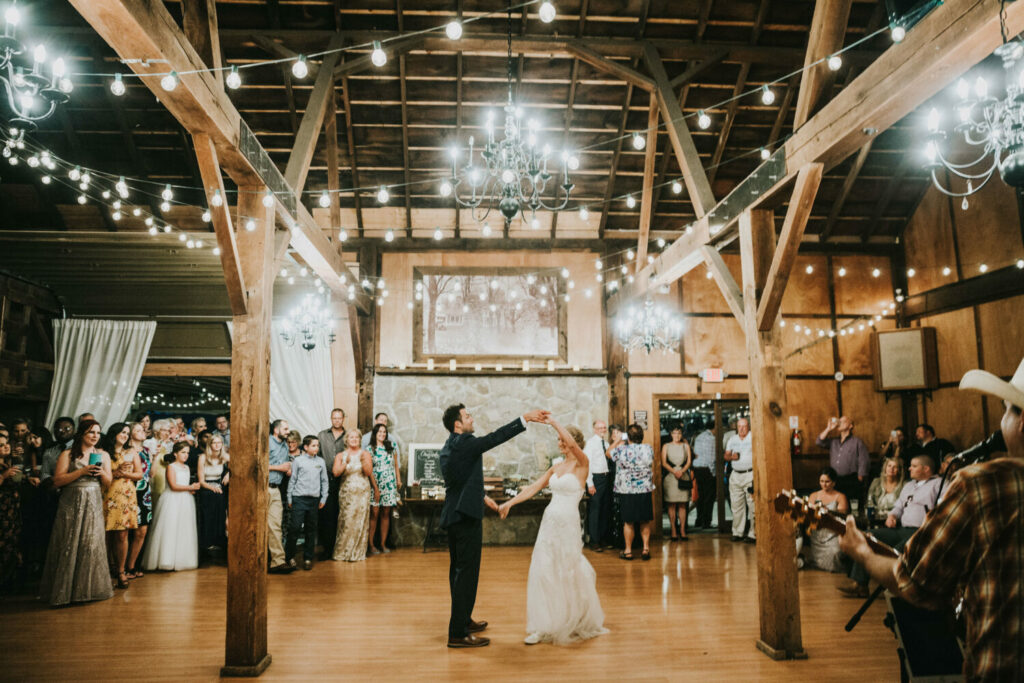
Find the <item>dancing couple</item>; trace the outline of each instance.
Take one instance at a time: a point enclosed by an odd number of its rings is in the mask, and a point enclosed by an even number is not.
[[[447,645],[451,648],[483,647],[489,644],[489,639],[475,635],[487,628],[487,621],[474,621],[471,616],[476,597],[482,547],[482,520],[485,505],[506,518],[512,506],[530,498],[550,483],[552,498],[545,510],[533,551],[527,586],[527,645],[545,642],[559,644],[588,639],[607,632],[603,627],[604,616],[596,590],[596,572],[582,554],[583,544],[578,505],[583,495],[588,469],[588,460],[582,451],[583,435],[574,427],[562,427],[546,410],[533,410],[484,437],[474,437],[474,420],[463,404],[447,407],[442,420],[450,435],[439,454],[446,487],[446,495],[440,522],[448,530],[450,558],[449,580],[452,604]],[[535,482],[501,506],[484,494],[482,459],[483,453],[526,431],[526,422],[548,423],[557,433],[564,460],[550,468]]]

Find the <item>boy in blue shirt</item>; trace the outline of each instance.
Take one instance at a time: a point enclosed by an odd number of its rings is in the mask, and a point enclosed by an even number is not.
[[[288,505],[291,512],[286,552],[291,566],[296,569],[298,565],[295,555],[295,546],[300,533],[304,534],[303,554],[304,558],[303,570],[311,570],[317,538],[317,528],[318,510],[324,507],[328,493],[328,477],[324,460],[318,457],[319,442],[316,436],[308,435],[303,439],[302,446],[303,452],[292,461],[292,471],[287,493]]]

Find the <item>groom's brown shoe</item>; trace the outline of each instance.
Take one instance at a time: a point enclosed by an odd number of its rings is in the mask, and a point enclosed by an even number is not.
[[[487,628],[488,624],[486,621],[482,621],[478,622],[471,620],[470,621],[467,627],[467,632],[470,634],[481,632]]]
[[[447,645],[450,648],[471,648],[487,646],[490,642],[489,638],[470,635],[468,635],[462,638],[449,638]]]

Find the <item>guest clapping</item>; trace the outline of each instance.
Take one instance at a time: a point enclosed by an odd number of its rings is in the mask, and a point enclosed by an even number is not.
[[[112,480],[109,455],[98,447],[102,432],[99,423],[94,420],[80,420],[71,448],[59,455],[53,479],[55,487],[61,489],[56,518],[50,542],[39,595],[53,606],[79,602],[108,599],[113,595],[113,589],[108,573],[104,535],[105,528],[101,487],[109,486]]]
[[[642,560],[650,560],[649,544],[653,517],[653,502],[651,494],[655,489],[653,481],[653,450],[651,446],[643,443],[644,433],[641,427],[634,423],[627,427],[628,443],[620,432],[605,454],[617,465],[613,490],[619,502],[625,546],[620,555],[622,559],[633,560],[632,546],[638,524],[642,541]]]
[[[172,451],[174,462],[167,467],[167,488],[158,501],[154,517],[153,528],[143,558],[143,567],[147,570],[185,570],[198,568],[198,549],[195,504],[194,495],[200,488],[198,483],[191,483],[187,462],[190,447],[187,441],[176,442]]]
[[[128,424],[119,422],[114,424],[107,432],[107,444],[111,461],[112,481],[104,493],[104,506],[110,563],[119,588],[128,588],[125,566],[128,552],[128,530],[137,528],[139,512],[136,491],[136,483],[142,476],[142,468],[136,453],[131,447],[130,428]]]
[[[380,492],[379,499],[371,503],[369,540],[370,546],[369,554],[389,553],[390,551],[386,544],[390,525],[390,519],[393,508],[398,504],[401,485],[401,477],[393,443],[388,438],[387,425],[377,423],[372,430],[370,439],[373,470]],[[379,528],[380,551],[374,546],[375,532]]]
[[[374,475],[372,457],[369,452],[361,448],[361,433],[356,429],[350,429],[345,436],[346,449],[335,456],[332,474],[336,477],[343,477],[338,494],[339,505],[338,530],[333,556],[334,561],[360,561],[366,559],[371,499],[378,500],[380,496],[378,484]]]

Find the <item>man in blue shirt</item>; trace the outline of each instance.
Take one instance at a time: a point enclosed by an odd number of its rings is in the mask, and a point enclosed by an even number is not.
[[[286,437],[289,432],[289,426],[286,420],[279,419],[272,422],[269,443],[269,490],[268,513],[268,543],[270,558],[270,573],[281,574],[291,573],[294,569],[287,564],[283,543],[282,528],[283,508],[280,487],[285,476],[291,474],[291,468]]]

